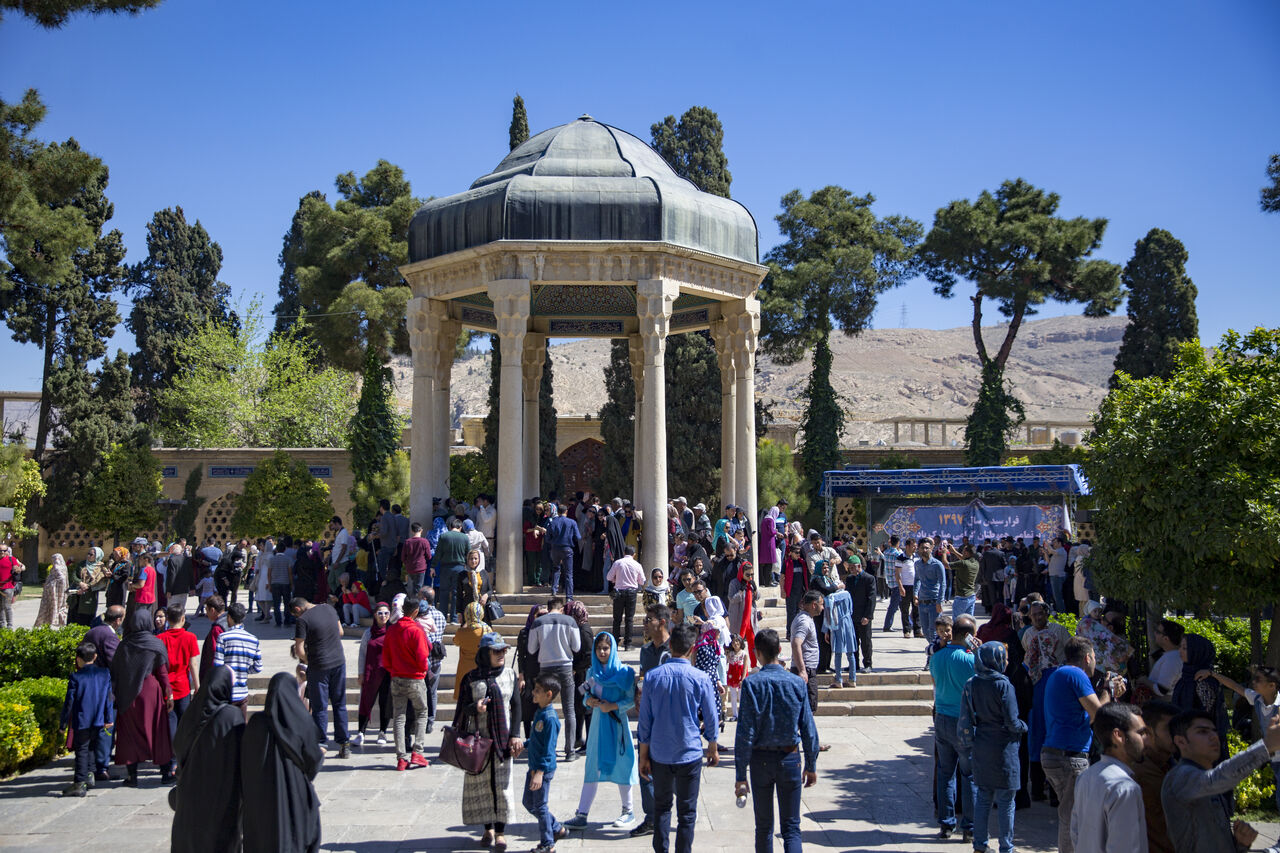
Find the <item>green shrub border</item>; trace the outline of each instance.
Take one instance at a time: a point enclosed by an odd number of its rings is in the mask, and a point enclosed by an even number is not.
[[[43,627],[37,628],[0,629],[0,686],[26,679],[49,677],[67,679],[74,669],[75,649],[84,638],[88,629],[81,625],[71,625],[60,628]]]
[[[41,744],[42,735],[34,714],[31,704],[23,700],[0,697],[0,777],[8,776],[17,771],[22,764],[31,758]]]
[[[40,741],[30,756],[22,762],[23,769],[44,764],[66,751],[66,735],[61,726],[61,714],[65,701],[68,683],[66,679],[50,677],[19,680],[0,689],[0,701],[9,701],[28,705],[38,726]]]

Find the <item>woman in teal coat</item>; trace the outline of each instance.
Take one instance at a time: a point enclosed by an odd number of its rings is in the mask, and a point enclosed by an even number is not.
[[[573,818],[563,823],[567,829],[584,829],[587,825],[587,817],[600,782],[613,782],[619,786],[622,815],[610,825],[615,828],[628,828],[635,822],[633,806],[633,786],[638,784],[638,768],[635,749],[628,723],[628,713],[635,703],[635,676],[633,668],[619,664],[615,639],[609,632],[602,632],[596,636],[590,670],[582,688],[585,694],[584,704],[592,710],[587,745],[583,787],[577,812]]]

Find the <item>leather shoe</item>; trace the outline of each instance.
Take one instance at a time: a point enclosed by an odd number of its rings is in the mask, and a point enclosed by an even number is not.
[[[630,831],[629,837],[635,838],[654,834],[654,826],[652,822],[646,819]]]

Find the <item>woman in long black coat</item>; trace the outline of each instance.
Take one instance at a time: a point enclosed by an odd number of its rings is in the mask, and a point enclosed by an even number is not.
[[[316,739],[315,724],[299,697],[297,681],[291,673],[281,672],[271,679],[263,711],[253,716],[246,727],[241,746],[243,851],[247,853],[312,853],[318,851],[321,839],[319,801],[312,783],[322,763],[324,753]]]
[[[243,710],[231,704],[233,680],[229,667],[219,666],[213,669],[180,721],[173,744],[180,771],[177,786],[170,791],[169,802],[175,813],[171,835],[171,853],[233,853],[240,849],[241,776],[240,771],[241,740],[245,729]]]

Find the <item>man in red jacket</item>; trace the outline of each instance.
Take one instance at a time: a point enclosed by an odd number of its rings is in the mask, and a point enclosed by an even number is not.
[[[425,743],[428,718],[426,685],[424,678],[429,669],[431,644],[424,630],[416,621],[419,599],[407,598],[403,605],[403,616],[388,629],[384,643],[381,663],[391,677],[390,692],[393,701],[394,731],[398,771],[406,770],[410,765],[426,767],[430,764],[421,751]],[[415,737],[410,751],[405,742],[406,706],[412,702],[416,719]]]

